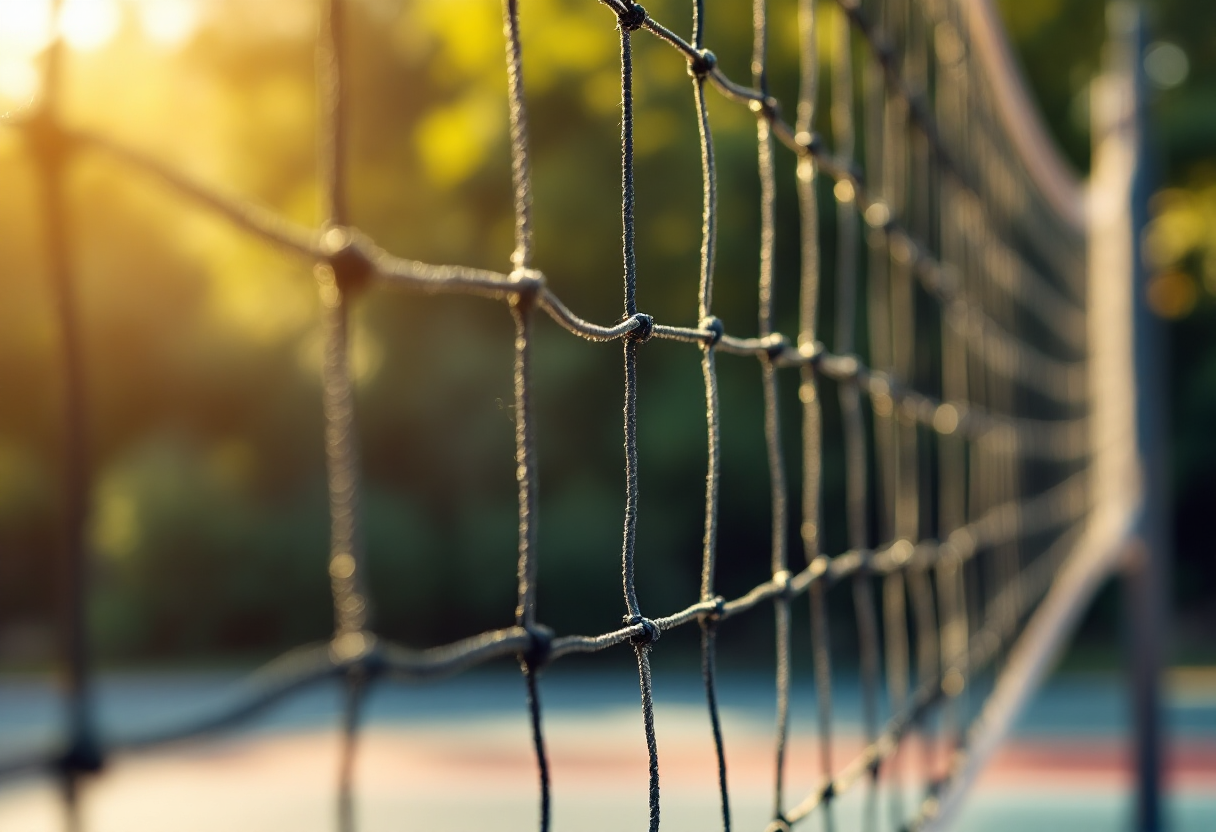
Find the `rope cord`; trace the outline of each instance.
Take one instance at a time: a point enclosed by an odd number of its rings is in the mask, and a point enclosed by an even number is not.
[[[1086,312],[1078,275],[1084,261],[1083,229],[1057,215],[1001,126],[971,42],[967,3],[944,0],[797,0],[800,74],[795,123],[786,122],[769,88],[769,0],[752,1],[751,87],[730,80],[705,44],[705,0],[694,0],[688,41],[627,0],[600,0],[614,13],[620,41],[623,319],[607,326],[581,319],[551,289],[534,263],[533,198],[519,0],[502,0],[514,217],[514,247],[507,272],[430,264],[390,255],[351,224],[346,168],[349,122],[346,114],[347,0],[322,0],[315,74],[320,108],[318,171],[324,221],[312,230],[191,179],[137,148],[60,122],[62,46],[48,51],[44,100],[32,116],[12,124],[36,140],[50,271],[63,347],[66,479],[62,654],[70,705],[66,751],[0,761],[0,779],[42,769],[59,774],[71,829],[79,828],[79,779],[99,769],[104,756],[229,730],[308,686],[333,678],[346,683],[337,787],[337,829],[354,832],[357,741],[368,688],[379,678],[413,680],[455,675],[496,659],[513,656],[520,666],[539,779],[539,828],[550,829],[551,786],[543,723],[541,672],[556,660],[627,644],[635,651],[648,770],[649,829],[660,828],[660,770],[650,658],[662,632],[697,622],[724,831],[732,822],[717,678],[716,639],[722,623],[771,601],[774,611],[776,713],[771,830],[786,830],[818,810],[833,829],[833,800],[865,781],[864,829],[877,829],[880,792],[885,786],[896,825],[932,818],[932,793],[943,777],[933,714],[942,712],[944,741],[960,755],[974,676],[1001,657],[1064,563],[1090,513]],[[87,151],[144,175],[258,238],[313,261],[325,332],[323,383],[334,631],[328,643],[295,649],[252,677],[236,701],[200,721],[145,735],[96,739],[84,623],[86,566],[83,539],[89,481],[83,363],[63,180],[68,163]],[[371,281],[425,293],[466,294],[504,301],[514,321],[515,466],[518,494],[518,589],[514,625],[421,651],[376,637],[363,578],[359,456],[350,351],[351,305]],[[579,338],[622,344],[625,499],[621,557],[624,625],[598,635],[556,635],[541,623],[537,602],[538,489],[532,367],[537,310]],[[639,489],[638,366],[643,346],[654,338],[698,345],[705,391],[707,454],[700,588],[697,602],[664,618],[646,618],[637,590]],[[639,309],[635,171],[633,34],[645,30],[674,48],[688,65],[699,137],[703,213],[695,326],[661,323]],[[716,594],[723,430],[716,365],[721,352],[759,360],[771,508],[769,579],[730,601]],[[760,231],[757,336],[731,335],[713,312],[713,296],[720,213],[715,147],[706,90],[712,87],[756,115]],[[784,786],[790,744],[792,603],[808,595],[821,785],[790,808]],[[851,587],[857,634],[865,749],[841,769],[836,767],[828,591],[843,581]],[[794,152],[799,219],[798,332],[794,340],[777,330],[778,143]],[[801,412],[800,535],[806,567],[791,572],[789,546],[792,498],[782,434],[779,374],[793,367],[799,372]],[[840,452],[847,551],[829,556],[823,549],[826,455]],[[929,793],[909,821],[903,802],[902,738],[919,731],[926,749],[920,778]],[[838,399],[841,435],[825,437],[824,400]],[[835,303],[829,350],[821,333],[821,302],[828,291]],[[820,86],[820,43],[829,44],[827,84]],[[1047,331],[1050,344],[1020,333]]]

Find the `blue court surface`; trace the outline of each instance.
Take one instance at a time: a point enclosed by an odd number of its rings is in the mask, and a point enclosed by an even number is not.
[[[537,825],[537,784],[520,679],[513,675],[484,673],[424,686],[379,685],[369,697],[357,766],[358,827],[365,832],[411,829],[532,831]],[[333,830],[339,691],[337,685],[309,690],[272,710],[238,733],[119,758],[84,792],[87,832]],[[1016,734],[973,791],[956,828],[976,832],[1119,832],[1129,829],[1125,728],[1127,707],[1118,677],[1066,676],[1052,679],[1020,721]],[[561,668],[544,677],[542,690],[553,780],[553,822],[556,830],[644,829],[646,825],[646,759],[635,679],[626,674],[582,674]],[[655,673],[656,717],[661,768],[662,828],[673,830],[721,828],[713,752],[700,682],[694,675]],[[1168,811],[1173,832],[1216,831],[1216,671],[1198,670],[1171,676],[1168,716],[1171,738]],[[734,829],[762,829],[772,810],[774,704],[771,678],[727,677],[721,686]],[[206,713],[232,695],[238,676],[218,674],[122,674],[102,677],[101,722],[112,735]],[[53,742],[59,704],[52,686],[43,679],[0,678],[0,746],[4,757]],[[902,779],[902,810],[911,809],[929,751],[914,737],[892,767],[875,797],[861,785],[834,804],[835,830],[862,829],[864,813],[874,811],[884,830],[900,806],[894,782]],[[808,678],[794,684],[785,805],[794,805],[819,782],[814,693]],[[63,828],[53,782],[31,777],[0,789],[0,829],[39,832]],[[857,684],[846,679],[835,684],[834,767],[845,765],[862,748]],[[814,816],[797,828],[821,831],[823,822]]]

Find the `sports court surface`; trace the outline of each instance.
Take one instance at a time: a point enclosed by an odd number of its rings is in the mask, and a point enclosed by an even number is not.
[[[532,831],[536,822],[535,762],[522,709],[523,683],[513,675],[487,673],[420,687],[380,685],[372,693],[357,764],[356,793],[359,828],[373,832],[403,829]],[[109,774],[86,791],[85,816],[95,832],[332,830],[341,696],[337,686],[314,689],[263,716],[252,731],[114,761]],[[964,832],[1120,831],[1127,828],[1126,701],[1117,676],[1065,676],[1054,679],[1036,698],[1012,738],[983,776],[956,827]],[[609,830],[646,826],[646,754],[636,702],[636,681],[628,675],[555,671],[544,678],[556,829]],[[656,672],[657,728],[662,757],[663,827],[673,830],[711,828],[719,821],[713,751],[697,676]],[[1216,668],[1180,672],[1171,677],[1168,719],[1173,741],[1167,780],[1173,832],[1209,832],[1216,827]],[[770,811],[773,715],[771,679],[724,678],[722,700],[735,828],[762,829]],[[106,724],[120,732],[123,726],[199,712],[221,700],[237,677],[223,674],[133,675],[107,677],[101,702]],[[10,679],[0,684],[0,744],[9,747],[49,740],[56,716],[46,682]],[[63,811],[49,781],[24,780],[0,790],[0,829],[58,832]],[[795,679],[789,793],[798,795],[815,784],[814,690],[808,678]],[[840,682],[834,696],[840,719],[837,752],[844,761],[860,750],[857,682]],[[914,741],[901,756],[910,783],[915,781],[921,750]],[[860,790],[839,801],[840,821],[862,810]]]

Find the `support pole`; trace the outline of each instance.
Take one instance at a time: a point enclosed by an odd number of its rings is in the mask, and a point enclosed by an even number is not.
[[[1167,502],[1164,430],[1165,390],[1160,325],[1147,308],[1142,240],[1151,188],[1143,63],[1145,32],[1143,11],[1137,4],[1120,0],[1108,7],[1108,51],[1104,76],[1096,81],[1092,105],[1094,149],[1091,200],[1090,288],[1095,387],[1095,484],[1099,505],[1134,514],[1133,536],[1123,571],[1134,775],[1136,832],[1159,832],[1163,827],[1161,779],[1163,765],[1160,682],[1164,661],[1168,536],[1165,522]]]

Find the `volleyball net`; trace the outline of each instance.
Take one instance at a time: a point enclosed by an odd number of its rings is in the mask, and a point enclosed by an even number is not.
[[[545,745],[542,670],[566,657],[608,650],[631,651],[637,662],[651,830],[660,828],[662,751],[656,739],[650,660],[663,632],[696,626],[719,779],[705,788],[731,828],[729,746],[722,737],[717,694],[716,636],[731,620],[768,606],[775,610],[775,770],[770,830],[791,829],[854,789],[866,793],[868,828],[887,828],[890,802],[906,830],[944,826],[1095,592],[1134,540],[1142,509],[1134,341],[1136,106],[1134,71],[1110,73],[1088,193],[1061,162],[1032,108],[992,7],[981,0],[754,0],[751,78],[728,78],[705,41],[706,3],[692,1],[690,36],[625,0],[603,0],[605,26],[620,33],[623,316],[606,324],[586,321],[558,297],[562,280],[534,259],[531,162],[525,88],[528,44],[520,35],[518,0],[503,0],[516,235],[514,253],[502,272],[420,262],[392,255],[350,224],[348,211],[345,0],[323,0],[317,52],[323,147],[318,173],[326,199],[324,226],[304,229],[262,207],[234,199],[108,137],[72,127],[60,118],[62,46],[50,46],[43,98],[30,117],[10,123],[26,135],[41,184],[49,266],[65,354],[67,491],[62,625],[69,708],[62,749],[0,763],[0,778],[48,771],[58,778],[74,825],[80,778],[99,772],[106,757],[235,728],[281,700],[326,678],[345,681],[344,749],[336,787],[339,829],[353,830],[352,773],[362,705],[373,682],[453,676],[495,659],[515,657],[523,673],[538,774],[539,826],[550,827],[550,777]],[[65,208],[64,171],[85,152],[140,173],[255,236],[313,262],[325,332],[322,388],[331,522],[332,640],[295,649],[249,679],[241,700],[207,718],[139,736],[105,737],[96,726],[86,624],[87,404]],[[423,293],[479,296],[501,302],[514,320],[515,456],[519,510],[516,624],[427,650],[411,649],[377,636],[368,611],[359,516],[360,473],[350,352],[351,305],[370,281]],[[537,603],[537,443],[532,393],[536,327],[553,325],[623,352],[624,524],[621,549],[624,622],[595,636],[554,634]],[[702,539],[702,577],[687,608],[663,614],[643,607],[634,574],[648,567],[636,534],[645,472],[638,455],[638,368],[655,340],[683,342],[703,373],[708,461]],[[687,67],[699,130],[703,202],[696,320],[660,321],[643,311],[649,274],[638,267],[634,146],[634,41],[660,38]],[[715,589],[722,455],[717,362],[753,360],[762,383],[771,511],[770,578],[740,597],[725,598]],[[755,114],[760,228],[757,324],[727,331],[714,303],[717,232],[722,201],[707,97],[718,94]],[[850,760],[836,753],[829,593],[851,593],[865,749]],[[777,155],[796,159],[800,251],[798,331],[780,333],[775,298],[778,217]],[[819,787],[793,795],[785,786],[793,665],[814,669]],[[769,6],[797,2],[800,86],[796,102],[780,102],[769,92]],[[797,373],[801,416],[801,487],[785,467],[779,375]],[[830,553],[821,544],[822,496],[828,488],[844,495],[848,549]],[[809,609],[811,654],[794,656],[790,630]],[[824,472],[825,442],[843,449],[842,477]],[[923,760],[903,760],[910,735],[934,751]],[[839,429],[824,433],[824,401],[839,407]],[[795,524],[802,550],[786,551]]]

